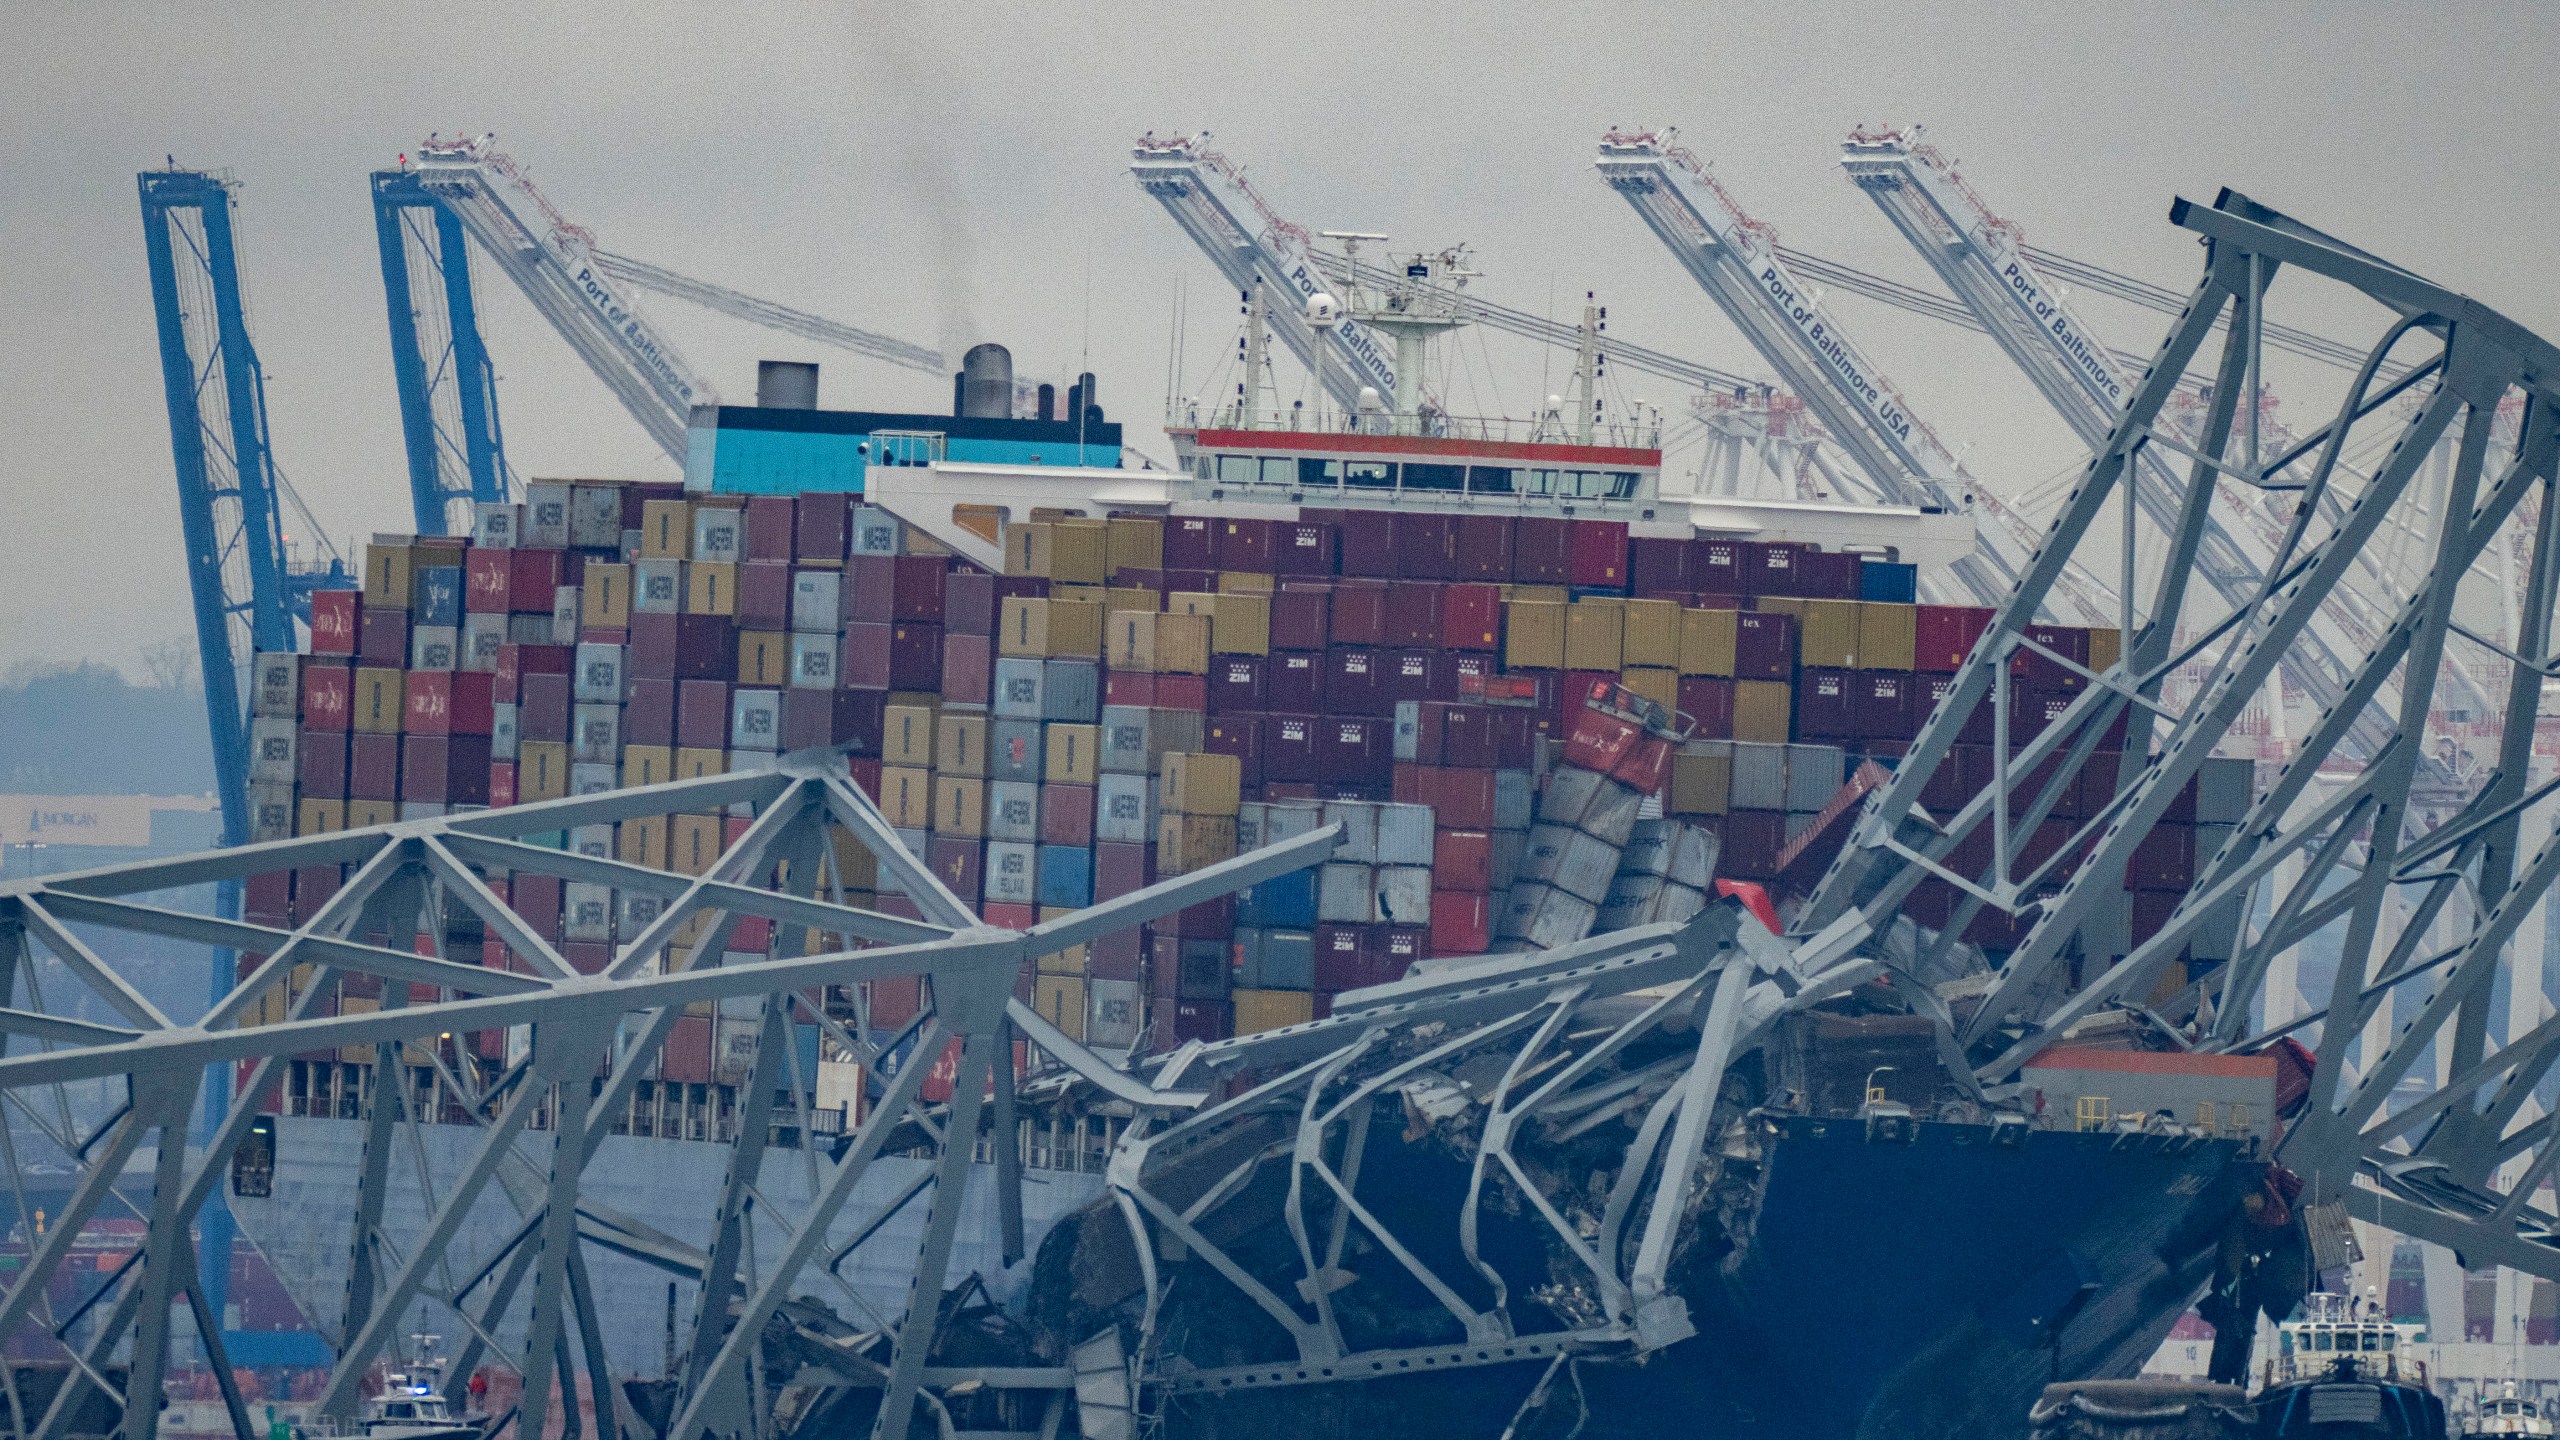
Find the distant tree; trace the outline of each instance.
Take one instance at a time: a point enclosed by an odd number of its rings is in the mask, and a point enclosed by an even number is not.
[[[196,659],[192,645],[175,638],[167,638],[142,646],[141,659],[146,671],[157,688],[169,690],[186,690],[194,687]]]
[[[117,668],[92,661],[75,664],[22,663],[0,673],[0,790],[55,794],[203,794],[212,788],[213,774],[201,687],[193,683],[138,686]]]

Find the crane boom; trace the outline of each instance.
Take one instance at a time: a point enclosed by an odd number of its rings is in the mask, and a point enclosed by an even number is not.
[[[942,375],[951,368],[940,351],[765,300],[724,286],[691,278],[632,257],[598,250],[592,256],[605,275],[770,328],[915,370]]]
[[[682,464],[686,449],[686,428],[693,406],[717,403],[716,393],[641,313],[597,258],[592,236],[561,215],[508,157],[481,138],[431,142],[420,148],[413,170],[419,185],[441,201],[670,458]]]
[[[466,238],[455,212],[435,198],[409,169],[375,171],[370,180],[415,523],[420,534],[441,535],[468,528],[472,502],[504,502],[513,482],[503,457],[493,367],[479,328]],[[441,320],[440,345],[422,324]]]

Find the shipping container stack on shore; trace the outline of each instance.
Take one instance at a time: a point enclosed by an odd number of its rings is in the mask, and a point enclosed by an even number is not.
[[[1221,515],[1033,518],[1004,528],[1002,574],[988,574],[855,495],[718,496],[667,484],[537,481],[521,505],[483,506],[470,539],[377,537],[361,589],[317,595],[310,654],[259,657],[252,694],[258,839],[772,765],[780,751],[836,746],[907,844],[992,923],[1020,927],[1332,822],[1346,835],[1331,863],[1038,962],[1021,996],[1070,1035],[1115,1051],[1256,1030],[1326,1015],[1333,994],[1398,978],[1414,959],[1568,940],[1593,929],[1693,914],[1720,878],[1773,881],[1819,865],[1820,843],[1905,749],[1989,620],[1987,610],[1915,604],[1913,568],[1867,556],[1577,519],[1303,509],[1294,521]],[[2124,944],[2150,935],[2249,799],[2247,764],[2214,764],[2136,855]],[[491,878],[585,972],[649,920],[654,902],[595,887]],[[556,844],[698,874],[747,817],[679,814],[559,835]],[[2010,736],[2020,746],[2086,682],[2079,671],[2021,651]],[[1990,782],[1991,716],[1976,714],[1926,803],[1949,812]],[[2117,756],[2101,751],[2036,836],[2054,849],[2110,796]],[[311,913],[340,878],[315,870],[253,888],[255,920]],[[2114,632],[2051,626],[2036,641],[2099,671],[2116,659]],[[871,986],[869,1023],[894,1032],[923,1001],[913,980]],[[915,914],[848,846],[843,872],[851,902]],[[1959,892],[1933,879],[1914,892],[1908,914],[1943,924]],[[700,1016],[705,1074],[721,1069],[719,1034]],[[2009,939],[1994,911],[1967,934],[1995,947]],[[729,947],[762,949],[770,927],[747,924]]]

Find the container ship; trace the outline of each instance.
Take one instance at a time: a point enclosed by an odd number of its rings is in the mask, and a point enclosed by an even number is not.
[[[1739,904],[1775,923],[1836,853],[1859,797],[1896,763],[1988,623],[1990,611],[1924,600],[1974,536],[1967,512],[1676,494],[1654,426],[1550,409],[1531,421],[1473,421],[1372,392],[1346,412],[1182,406],[1168,424],[1179,464],[1144,465],[1099,404],[1096,379],[1025,388],[995,345],[970,352],[949,415],[821,410],[800,367],[768,366],[757,405],[697,409],[682,482],[534,481],[518,503],[480,505],[470,536],[376,536],[357,588],[316,593],[307,652],[259,656],[250,699],[257,840],[775,765],[779,754],[833,747],[914,853],[991,923],[1020,928],[1330,822],[1346,832],[1330,863],[1037,962],[1017,994],[1066,1035],[1133,1066],[1327,1018],[1339,1001],[1432,972]],[[2131,1375],[2232,1254],[2285,1242],[2255,1220],[2277,1108],[2276,1060],[2164,1057],[2103,1036],[2044,1060],[2021,1096],[1991,1106],[1943,1066],[1927,1022],[1853,994],[1804,1014],[1757,1047],[1730,1084],[1715,1208],[1693,1217],[1677,1282],[1697,1334],[1640,1364],[1576,1363],[1569,1396],[1545,1362],[1166,1401],[1177,1434],[1297,1432],[1321,1414],[1392,1415],[1419,1435],[1488,1435],[1529,1408],[1565,1430],[1575,1405],[1618,1432],[1673,1405],[1698,1435],[1963,1437],[2023,1433],[2029,1401],[2053,1376]],[[431,1194],[467,1155],[474,1098],[523,1042],[489,1031],[409,1048],[388,1078],[370,1048],[299,1056],[253,1105],[275,1116],[271,1172],[232,1205],[320,1332],[338,1326],[365,1106],[394,1077],[429,1137],[413,1158]],[[1130,1117],[1103,1097],[1033,1085],[1021,1128],[1035,1260],[1007,1266],[984,1187],[973,1187],[953,1268],[1046,1325],[1051,1350],[1139,1322],[1113,1272],[1104,1168]],[[589,1174],[589,1201],[700,1247],[755,1063],[758,1018],[688,1014]],[[804,1024],[761,1182],[779,1202],[816,1187],[818,1155],[863,1115],[889,1069],[931,1063],[925,1097],[948,1099],[950,1059],[904,1052],[932,997],[910,979],[830,990],[826,1013],[885,1057],[866,1061]],[[2212,763],[2128,871],[2129,944],[2149,937],[2249,800],[2244,761]],[[490,885],[584,973],[656,916],[650,896],[501,873]],[[894,1204],[910,1174],[885,1161],[846,1213],[891,1215],[811,1299],[899,1314],[920,1210]],[[593,1277],[617,1371],[662,1374],[684,1302],[642,1258],[600,1253]],[[703,812],[563,832],[557,847],[698,875],[750,819]],[[1381,1109],[1360,1193],[1384,1209],[1445,1195],[1466,1167],[1419,1123]],[[1200,1314],[1147,1362],[1157,1378],[1286,1358],[1285,1337]],[[246,918],[279,926],[316,912],[345,878],[325,866],[253,881]],[[2080,675],[2022,650],[2010,734],[2030,735],[2067,703]],[[2117,757],[2101,751],[2045,824],[2056,847],[2108,798]],[[1594,715],[1625,726],[1645,764],[1598,775],[1568,753]],[[1368,1304],[1377,1336],[1431,1341],[1430,1308],[1380,1282]],[[909,917],[917,909],[852,849],[835,860],[847,901]],[[1991,781],[1989,710],[1969,724],[1937,806]],[[1515,1227],[1492,1265],[1528,1296],[1558,1259]],[[2103,671],[2120,645],[2114,631],[2049,626],[2039,645]],[[442,952],[520,964],[469,915],[454,916]],[[1906,912],[1929,929],[1950,924],[1956,892],[1926,881]],[[1236,1233],[1285,1244],[1250,1190],[1231,1205]],[[381,1006],[380,981],[342,979],[322,1014]],[[728,951],[767,951],[772,927],[743,921]],[[2166,988],[2220,960],[2201,936]],[[2003,920],[1975,917],[1965,938],[1998,949]],[[1624,1137],[1642,1117],[1630,1108],[1590,1133]],[[493,1194],[488,1232],[517,1223]]]

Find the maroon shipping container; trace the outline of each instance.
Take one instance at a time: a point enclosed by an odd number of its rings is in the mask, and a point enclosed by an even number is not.
[[[1283,652],[1268,657],[1265,669],[1265,709],[1272,712],[1313,713],[1322,709],[1324,657],[1321,653]]]
[[[943,620],[947,634],[994,635],[998,611],[995,577],[979,570],[954,568],[944,577]]]
[[[892,587],[893,620],[940,624],[943,614],[946,580],[949,564],[948,557],[928,555],[902,555],[893,558]]]
[[[1389,587],[1377,582],[1346,581],[1335,588],[1330,599],[1329,646],[1365,646],[1386,643]]]
[[[1270,596],[1270,639],[1272,648],[1281,651],[1321,651],[1328,643],[1328,622],[1331,597],[1324,588],[1282,588]]]
[[[1158,1041],[1158,1048],[1169,1048],[1196,1040],[1204,1044],[1231,1037],[1232,1027],[1228,1002],[1184,999],[1176,1002],[1162,1012],[1169,1017],[1168,1033]]]
[[[1697,588],[1691,577],[1691,564],[1696,548],[1694,538],[1639,536],[1630,541],[1630,577],[1633,594],[1647,598],[1682,598]]]
[[[1323,710],[1328,713],[1352,716],[1386,714],[1381,681],[1382,660],[1378,652],[1364,647],[1336,645],[1327,651]]]
[[[1396,512],[1393,516],[1394,538],[1403,578],[1444,582],[1457,576],[1458,517],[1449,513],[1427,512]]]
[[[1332,576],[1338,565],[1338,532],[1333,524],[1303,520],[1293,522],[1275,522],[1272,556],[1272,573],[1284,576]]]
[[[518,733],[520,741],[564,742],[570,739],[571,689],[568,675],[528,674],[519,678]]]
[[[1316,777],[1323,781],[1372,786],[1391,780],[1393,760],[1392,726],[1390,721],[1344,715],[1328,717],[1315,727]]]
[[[1372,510],[1345,511],[1338,530],[1339,567],[1343,575],[1385,579],[1410,574],[1398,517],[1391,512]]]
[[[854,622],[844,625],[839,647],[839,686],[850,689],[883,690],[890,688],[890,639],[892,627],[884,622]]]
[[[1493,584],[1461,583],[1446,586],[1441,590],[1436,643],[1454,651],[1491,652],[1498,650],[1502,633],[1500,588]]]
[[[1760,880],[1775,878],[1775,861],[1784,847],[1786,817],[1782,812],[1735,810],[1724,817],[1724,840],[1718,863],[1719,869],[1734,878]]]
[[[493,731],[494,674],[485,672],[414,671],[407,675],[404,696],[403,733],[426,735],[463,734],[487,736]]]
[[[581,576],[568,575],[563,552],[555,549],[520,548],[504,552],[509,558],[509,610],[517,614],[548,614],[553,612],[557,588],[565,584],[577,584]]]
[[[675,678],[729,680],[737,674],[737,633],[727,615],[677,615]]]
[[[1860,738],[1874,740],[1907,740],[1916,735],[1919,718],[1917,677],[1903,671],[1853,671],[1852,707]]]
[[[1215,715],[1266,710],[1266,661],[1260,657],[1220,656],[1212,659],[1208,678],[1208,713]]]
[[[1314,981],[1318,991],[1333,992],[1365,988],[1385,981],[1378,974],[1378,961],[1372,926],[1323,923],[1314,931]]]
[[[1584,588],[1624,590],[1627,580],[1629,526],[1621,521],[1577,520],[1572,523],[1569,564],[1570,584]]]
[[[738,629],[754,631],[781,631],[790,629],[793,586],[791,567],[786,560],[751,560],[740,565],[736,593],[736,623]]]
[[[1432,806],[1436,822],[1448,828],[1477,830],[1488,829],[1494,824],[1496,788],[1493,769],[1451,766],[1417,766],[1413,768],[1414,803]]]
[[[299,718],[307,729],[343,732],[351,726],[353,668],[338,656],[304,656],[300,673]]]
[[[856,554],[847,560],[839,597],[840,616],[845,622],[888,623],[895,618],[897,586],[897,557]]]
[[[399,799],[400,736],[388,734],[355,734],[350,737],[347,793],[350,799],[390,801]]]
[[[345,730],[319,730],[305,726],[297,734],[296,756],[300,797],[306,799],[341,799],[347,794],[350,737]]]
[[[1427,762],[1461,767],[1490,769],[1504,765],[1504,726],[1516,713],[1472,705],[1445,705],[1439,758]]]
[[[1049,784],[1042,787],[1040,817],[1041,843],[1083,849],[1093,846],[1096,805],[1095,788],[1088,785]]]
[[[891,625],[889,639],[889,690],[938,691],[942,689],[944,631],[938,623],[907,622]],[[934,592],[938,599],[940,591],[937,585]]]
[[[1796,617],[1782,613],[1748,611],[1736,615],[1736,679],[1791,680],[1797,655]]]
[[[1798,594],[1812,598],[1857,601],[1860,597],[1860,557],[1853,553],[1819,551],[1808,549],[1795,556],[1795,578]]]
[[[1811,548],[1798,542],[1741,542],[1739,549],[1740,573],[1744,593],[1749,595],[1794,596],[1800,593],[1797,566],[1799,556]]]
[[[1719,677],[1682,677],[1678,685],[1678,709],[1696,724],[1695,737],[1705,739],[1731,739],[1733,731],[1735,700],[1734,681]]]
[[[1234,932],[1234,900],[1232,896],[1221,896],[1214,899],[1187,907],[1165,921],[1158,921],[1159,934],[1169,927],[1173,934],[1186,939],[1225,939]]]
[[[1519,583],[1557,585],[1570,583],[1573,575],[1572,554],[1574,521],[1557,517],[1521,516],[1514,521],[1512,579]]]
[[[877,755],[881,738],[886,692],[878,690],[821,690],[794,688],[781,691],[781,742],[784,750],[851,746],[855,754]]]
[[[1132,927],[1107,933],[1088,942],[1086,973],[1089,979],[1137,982],[1143,978],[1145,948],[1140,929]]]
[[[663,677],[632,680],[622,722],[624,743],[633,746],[672,746],[675,742],[675,708],[678,682]]]
[[[794,557],[804,563],[841,564],[848,554],[851,497],[835,494],[805,493],[796,498]]]
[[[1097,903],[1132,893],[1148,884],[1152,876],[1151,847],[1143,843],[1127,842],[1097,842],[1094,846],[1094,898]]]
[[[671,1028],[663,1047],[659,1073],[666,1082],[690,1084],[709,1084],[712,1078],[711,1059],[712,1027],[710,1018],[705,1016],[683,1016]],[[873,1023],[881,1023],[876,1015]]]
[[[678,667],[677,658],[680,615],[636,612],[630,618],[626,673],[635,678],[675,679]],[[505,649],[501,650],[501,676],[503,693]]]
[[[942,694],[948,703],[965,705],[987,705],[991,702],[994,641],[987,634],[946,632],[943,643]]]
[[[1123,671],[1108,671],[1104,679],[1104,705],[1141,708],[1154,708],[1156,675],[1150,673]],[[950,677],[946,673],[946,699],[954,698],[950,691]],[[946,639],[946,651],[952,640]]]
[[[1265,718],[1262,742],[1263,770],[1267,797],[1275,782],[1314,782],[1321,773],[1315,736],[1323,720],[1313,715],[1275,714]]]
[[[925,860],[932,873],[960,899],[975,904],[983,893],[983,871],[984,849],[982,842],[974,839],[937,835],[929,839]]]
[[[1450,700],[1456,696],[1457,688],[1450,655],[1435,649],[1409,648],[1395,651],[1385,657],[1379,685],[1388,714],[1396,704],[1408,701]]]
[[[280,928],[292,925],[292,871],[275,870],[244,877],[242,918],[248,923]],[[245,975],[254,965],[244,955],[241,973]]]
[[[1436,581],[1404,581],[1388,587],[1384,620],[1384,644],[1395,646],[1437,646],[1440,642],[1440,625],[1444,585]]]
[[[1692,592],[1717,593],[1739,596],[1750,594],[1744,579],[1744,553],[1746,541],[1700,536],[1691,543],[1691,554],[1687,569]]]
[[[794,534],[793,498],[786,495],[749,497],[745,506],[744,525],[744,554],[747,561],[789,561],[793,554]]]
[[[2090,632],[2078,626],[2032,625],[2025,630],[2025,639],[2063,658],[2059,660],[2023,644],[2011,654],[2012,674],[2037,690],[2049,692],[2077,692],[2088,683],[2082,671],[2087,667],[2090,653]]]
[[[1806,740],[1840,741],[1856,738],[1860,731],[1860,721],[1853,707],[1852,681],[1857,672],[1829,667],[1807,667],[1801,671],[1794,693],[1794,732]]]
[[[1513,579],[1515,518],[1509,516],[1468,514],[1457,517],[1451,578],[1464,582],[1503,583]]]
[[[528,872],[514,872],[507,892],[510,907],[538,937],[548,940],[557,939],[561,926],[564,882],[558,877]]]
[[[1155,708],[1206,711],[1206,680],[1204,676],[1191,675],[1159,674],[1155,683]]]
[[[1163,528],[1162,567],[1168,571],[1188,570],[1213,571],[1217,568],[1217,533],[1215,520],[1205,516],[1175,516],[1166,520]]]
[[[1249,714],[1230,714],[1217,717],[1204,725],[1203,744],[1208,753],[1232,756],[1239,761],[1241,783],[1248,797],[1258,794],[1263,781],[1261,753],[1263,717]]]
[[[1221,517],[1214,526],[1216,565],[1219,570],[1268,574],[1274,572],[1275,538],[1275,521],[1248,517]]]
[[[490,740],[487,735],[409,735],[402,739],[401,798],[412,801],[483,805],[489,800]]]
[[[1916,644],[1916,667],[1919,671],[1950,673],[1957,671],[1995,615],[1989,608],[1924,604],[1917,607],[1915,622]]]
[[[353,655],[357,649],[361,592],[352,590],[319,590],[312,593],[312,624],[311,647],[313,653],[340,656]]]
[[[383,607],[365,607],[361,612],[357,653],[360,663],[369,666],[405,667],[409,660],[410,617],[406,610]]]
[[[731,723],[731,684],[714,680],[684,680],[678,684],[676,706],[676,745],[684,747],[726,749]]]
[[[504,614],[508,612],[511,573],[510,558],[513,551],[474,547],[464,557],[463,607],[467,613],[481,614],[488,613]]]
[[[2127,863],[2125,886],[2130,889],[2169,892],[2185,891],[2193,884],[2195,872],[2195,831],[2191,826],[2165,822],[2157,825],[2136,844]]]

